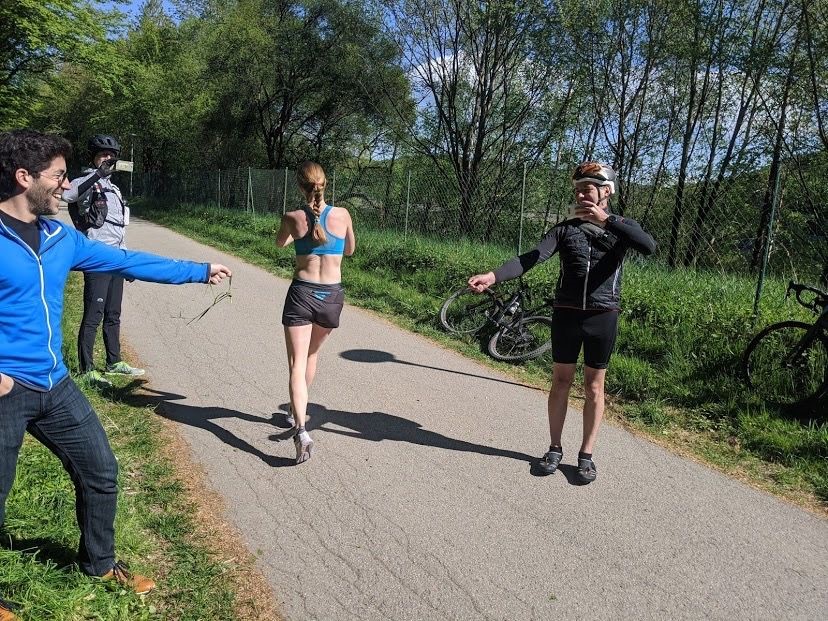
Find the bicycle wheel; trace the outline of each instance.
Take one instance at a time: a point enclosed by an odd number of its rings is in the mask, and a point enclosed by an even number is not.
[[[747,347],[743,360],[743,368],[748,384],[765,401],[785,407],[805,404],[819,397],[828,388],[828,341],[823,333],[818,333],[800,353],[792,357],[793,353],[812,326],[804,322],[786,321],[769,326],[757,334]]]
[[[515,362],[531,360],[540,356],[551,348],[551,331],[552,321],[550,317],[538,316],[520,318],[511,324],[505,326],[491,337],[487,348],[490,355],[497,360]]]
[[[457,334],[468,334],[477,332],[485,326],[490,316],[496,307],[494,294],[487,290],[479,295],[464,287],[451,294],[442,305],[439,315],[441,324],[447,331]]]

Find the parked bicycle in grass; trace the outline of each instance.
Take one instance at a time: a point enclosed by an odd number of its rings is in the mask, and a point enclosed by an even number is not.
[[[818,315],[813,325],[800,321],[784,321],[767,326],[754,337],[746,348],[743,358],[743,370],[747,383],[764,401],[787,409],[802,408],[804,412],[816,411],[818,415],[825,417],[828,393],[828,293],[812,287],[790,281],[786,291],[786,299],[794,292],[798,303]],[[803,299],[803,293],[814,296],[809,300]]]
[[[519,362],[538,358],[551,348],[551,300],[545,300],[540,306],[532,307],[530,291],[521,278],[519,286],[513,293],[501,288],[496,291],[491,288],[485,290],[483,295],[479,295],[466,286],[454,291],[442,305],[439,316],[442,326],[452,334],[488,335],[487,351],[496,360],[514,362]]]

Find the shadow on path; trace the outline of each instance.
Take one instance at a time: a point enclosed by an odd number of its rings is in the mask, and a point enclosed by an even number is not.
[[[169,420],[208,431],[229,446],[248,453],[258,458],[271,467],[283,467],[293,465],[294,460],[265,453],[214,422],[217,419],[237,419],[257,424],[266,423],[273,423],[273,421],[227,408],[213,407],[198,407],[163,401],[155,411],[161,416]]]
[[[470,377],[536,390],[540,390],[534,386],[488,376],[480,375],[459,371],[415,363],[399,359],[393,354],[384,351],[365,349],[352,349],[340,353],[340,357],[353,362],[372,363],[383,363],[390,362],[398,364],[430,369]]]
[[[418,423],[402,417],[378,411],[356,413],[329,409],[318,404],[309,404],[308,408],[310,421],[308,425],[309,432],[317,430],[375,442],[388,441],[402,442],[448,450],[477,453],[482,455],[508,458],[531,463],[538,461],[535,457],[519,452],[482,445],[448,437],[424,428]],[[283,416],[277,413],[272,416],[277,420]],[[277,441],[282,434],[269,437]]]

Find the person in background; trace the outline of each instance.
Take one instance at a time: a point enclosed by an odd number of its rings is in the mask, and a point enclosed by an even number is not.
[[[70,187],[64,194],[64,200],[70,205],[70,215],[76,228],[89,238],[119,249],[125,249],[126,228],[129,223],[129,209],[118,187],[110,180],[121,149],[116,137],[98,134],[88,140],[88,150],[92,166],[84,170],[82,176],[72,180]],[[105,373],[132,376],[144,375],[144,370],[131,366],[121,359],[120,336],[120,320],[125,277],[114,273],[84,272],[84,307],[78,335],[79,372],[91,383],[103,386],[112,384],[94,365],[93,353],[98,327],[102,324],[103,339],[106,356]]]

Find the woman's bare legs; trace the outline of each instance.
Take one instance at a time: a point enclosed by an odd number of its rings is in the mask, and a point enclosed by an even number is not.
[[[297,431],[294,441],[296,448],[296,463],[299,464],[310,459],[314,443],[305,429],[309,389],[316,375],[319,351],[323,342],[330,333],[332,329],[310,324],[312,325],[285,327],[285,337],[289,369],[289,386],[291,409]]]
[[[308,351],[305,378],[306,385],[308,392],[314,380],[317,369],[318,355],[322,345],[328,336],[332,332],[333,328],[327,328],[313,324]]]
[[[308,398],[307,372],[308,368],[308,357],[313,326],[309,324],[302,326],[284,326],[289,372],[289,391],[292,413],[298,427],[305,427]]]

